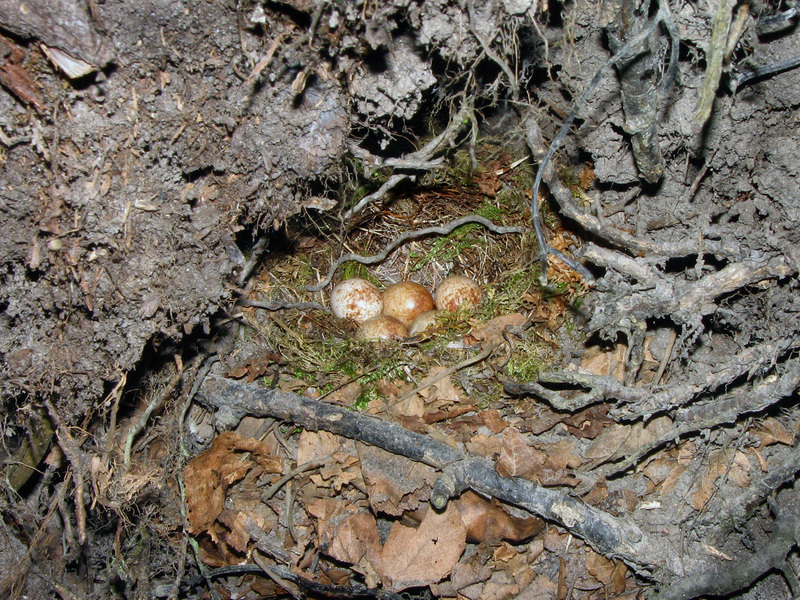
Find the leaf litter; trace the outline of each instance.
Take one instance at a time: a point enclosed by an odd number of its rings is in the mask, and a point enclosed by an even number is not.
[[[626,344],[600,344],[578,353],[569,351],[581,344],[574,307],[584,292],[578,277],[559,263],[552,263],[553,279],[563,292],[557,296],[538,288],[533,240],[511,240],[468,226],[451,233],[448,245],[429,239],[411,241],[375,267],[344,263],[340,275],[366,277],[382,287],[407,278],[431,288],[448,273],[469,273],[485,286],[485,303],[475,312],[447,316],[435,332],[407,340],[374,342],[355,340],[354,325],[317,310],[290,307],[277,313],[242,307],[242,316],[252,332],[241,341],[239,362],[226,375],[299,393],[400,423],[404,427],[494,461],[500,475],[571,489],[587,503],[606,510],[628,512],[679,497],[687,510],[702,511],[713,499],[722,480],[739,487],[748,485],[753,468],[765,468],[764,448],[774,444],[791,444],[794,436],[778,419],[770,418],[752,426],[752,437],[760,443],[745,448],[711,452],[700,468],[688,468],[696,451],[693,440],[653,455],[631,479],[606,479],[602,466],[651,443],[673,427],[666,415],[644,423],[616,423],[607,416],[608,404],[598,403],[568,414],[529,397],[508,397],[501,380],[531,381],[554,365],[625,382]],[[322,584],[346,585],[354,582],[398,592],[427,588],[433,596],[469,598],[635,598],[641,585],[623,563],[604,557],[561,528],[550,526],[531,514],[468,490],[437,514],[428,504],[436,470],[371,446],[322,431],[303,431],[265,418],[260,441],[231,432],[218,436],[210,449],[188,462],[184,475],[190,531],[199,539],[203,558],[210,566],[237,565],[257,551]],[[295,249],[271,255],[248,295],[252,301],[326,303],[325,295],[305,293],[304,288],[337,254],[331,242],[306,236]],[[502,195],[490,177],[478,183],[483,196],[458,185],[446,192],[416,192],[413,217],[427,223],[456,218],[460,211],[485,210],[485,198],[493,199],[495,223],[513,224],[525,211],[501,203],[515,197]],[[400,205],[371,215],[369,224],[350,232],[345,245],[362,253],[374,252],[410,224]],[[577,241],[554,220],[553,246],[566,252]],[[659,361],[649,352],[649,339],[640,379],[657,376]]]

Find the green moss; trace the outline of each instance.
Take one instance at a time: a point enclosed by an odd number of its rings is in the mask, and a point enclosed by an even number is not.
[[[549,346],[543,343],[536,343],[535,341],[527,340],[515,345],[514,351],[509,361],[505,366],[505,370],[509,377],[517,381],[533,381],[537,379],[540,372],[548,368],[552,363],[554,359],[552,352]]]
[[[453,261],[460,257],[466,249],[474,247],[481,242],[480,238],[474,234],[481,226],[475,223],[467,223],[457,228],[447,236],[438,238],[433,243],[431,247],[424,256],[417,253],[411,253],[409,257],[416,260],[411,267],[412,272],[421,269],[432,262],[448,262]]]
[[[525,268],[511,272],[495,285],[487,289],[484,301],[479,308],[478,318],[485,320],[504,314],[510,314],[518,312],[526,306],[524,295],[536,284],[538,273],[538,268]]]
[[[495,222],[499,221],[508,213],[499,206],[491,203],[485,200],[477,209],[477,214],[485,218]]]
[[[369,271],[365,265],[354,261],[347,261],[341,265],[339,270],[340,276],[340,280],[343,280],[357,277],[368,281],[381,288],[381,282]]]
[[[373,386],[365,387],[360,395],[354,402],[352,407],[358,411],[363,411],[367,409],[372,401],[380,398],[380,394],[378,393],[377,388]]]

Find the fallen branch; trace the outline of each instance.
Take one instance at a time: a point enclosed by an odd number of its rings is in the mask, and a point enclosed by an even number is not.
[[[208,376],[198,392],[197,399],[205,405],[219,409],[225,422],[234,423],[246,415],[258,417],[275,417],[312,430],[324,430],[373,445],[444,471],[445,475],[433,488],[447,490],[446,496],[454,496],[467,487],[477,492],[514,504],[548,520],[562,524],[569,531],[585,540],[599,553],[622,560],[639,572],[651,575],[656,573],[665,581],[679,568],[660,549],[660,540],[643,531],[631,519],[615,516],[586,504],[561,490],[542,487],[525,479],[511,479],[500,476],[491,461],[465,454],[445,444],[437,442],[427,436],[408,431],[399,425],[294,394],[238,382],[215,376]],[[433,502],[442,507],[442,500]]]

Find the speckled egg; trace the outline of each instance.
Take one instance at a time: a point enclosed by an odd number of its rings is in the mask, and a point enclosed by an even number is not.
[[[392,285],[386,289],[383,296],[383,313],[398,319],[408,328],[418,315],[434,308],[433,298],[428,290],[420,284],[410,281],[405,281]]]
[[[349,318],[361,322],[381,313],[383,309],[383,298],[379,289],[373,284],[363,279],[357,278],[351,278],[338,283],[331,292],[330,301],[331,309],[334,315],[341,318]]]
[[[409,328],[409,335],[413,336],[420,335],[430,328],[438,326],[438,320],[441,315],[445,314],[446,311],[434,309],[422,313],[416,317]]]
[[[361,323],[357,333],[357,337],[367,340],[378,339],[383,339],[404,338],[408,336],[408,331],[405,325],[401,321],[394,317],[384,314],[380,314],[369,319]]]
[[[455,312],[461,307],[474,308],[478,306],[482,300],[483,293],[479,285],[473,280],[467,277],[459,275],[452,275],[443,280],[437,287],[435,291],[435,308],[442,310],[447,310],[451,312]]]

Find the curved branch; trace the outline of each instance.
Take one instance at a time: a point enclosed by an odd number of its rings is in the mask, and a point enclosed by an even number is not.
[[[373,264],[381,262],[397,247],[408,240],[422,237],[433,234],[446,235],[463,225],[469,223],[479,223],[491,231],[498,234],[519,233],[525,233],[528,228],[516,226],[502,226],[496,225],[486,218],[476,215],[468,215],[450,222],[444,226],[436,226],[408,232],[397,237],[380,252],[368,257],[351,253],[340,256],[332,265],[326,278],[315,286],[305,286],[306,291],[317,292],[325,288],[331,281],[338,267],[345,262],[354,261],[364,264]]]

